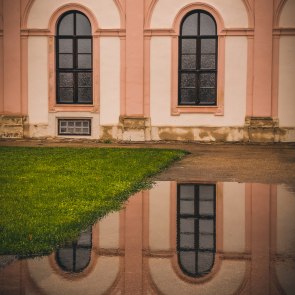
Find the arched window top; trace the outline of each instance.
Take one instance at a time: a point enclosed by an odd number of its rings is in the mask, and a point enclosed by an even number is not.
[[[180,31],[182,36],[213,36],[217,35],[217,28],[216,23],[212,15],[205,11],[201,10],[194,10],[190,12],[184,17],[184,18],[181,24],[181,29]]]
[[[78,11],[71,11],[64,13],[60,18],[57,24],[57,35],[60,36],[90,36],[91,34],[91,25],[89,19],[82,13]]]

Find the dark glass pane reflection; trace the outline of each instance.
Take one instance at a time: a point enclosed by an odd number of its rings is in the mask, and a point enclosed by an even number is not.
[[[203,13],[200,13],[200,35],[216,35],[216,26],[214,21],[212,17],[207,14]]]
[[[65,15],[61,20],[59,24],[59,28],[58,33],[60,35],[73,35],[74,33],[74,14],[72,13]]]
[[[78,53],[90,53],[92,52],[91,43],[91,39],[79,39],[77,40],[78,42]]]
[[[92,83],[92,73],[86,73],[80,72],[82,73],[78,73],[78,87],[91,87]]]
[[[196,69],[196,55],[182,55],[182,69],[188,70],[191,69]]]
[[[212,53],[210,54],[215,54],[216,50],[216,39],[201,39],[201,54]]]
[[[73,40],[71,39],[59,39],[59,52],[62,53],[73,53]]]
[[[78,101],[82,103],[83,102],[87,103],[92,101],[92,88],[88,87],[86,89],[86,87],[84,88],[78,88]]]
[[[56,260],[61,269],[67,272],[77,273],[83,271],[88,265],[90,261],[91,252],[92,244],[92,234],[91,227],[81,233],[77,241],[74,242],[70,245],[59,249],[56,253]]]
[[[196,89],[181,89],[181,103],[194,104],[196,100]]]
[[[202,88],[207,87],[215,87],[216,85],[216,74],[214,73],[200,73],[199,78],[200,87]]]
[[[185,73],[181,74],[181,87],[184,88],[190,87],[191,88],[195,88],[196,86],[196,76],[193,72],[193,74],[189,73]]]
[[[89,20],[83,15],[79,13],[77,13],[76,16],[76,35],[91,35],[91,26]]]
[[[201,55],[201,69],[215,69],[216,67],[216,58],[214,54],[207,54],[205,55]]]
[[[91,54],[78,54],[78,68],[83,69],[90,69],[91,67]]]
[[[177,242],[178,260],[180,267],[185,274],[194,277],[202,276],[209,272],[213,266],[215,253],[215,222],[216,218],[215,213],[215,185],[211,184],[182,184],[178,185],[177,202]]]
[[[73,87],[74,85],[74,78],[73,73],[59,73],[59,83],[60,87]]]
[[[59,68],[64,68],[62,69],[69,68],[73,68],[73,55],[71,54],[60,54],[59,57]]]
[[[196,54],[197,52],[196,44],[196,40],[194,39],[182,39],[182,54]]]
[[[73,88],[66,88],[60,87],[59,90],[59,98],[60,102],[69,103],[73,102],[74,92]]]
[[[211,89],[212,88],[201,88],[199,94],[200,99],[200,103],[206,103],[215,104],[216,102],[216,92],[215,88]]]
[[[182,28],[182,35],[197,35],[198,33],[198,15],[197,13],[193,13],[187,17],[183,23]]]

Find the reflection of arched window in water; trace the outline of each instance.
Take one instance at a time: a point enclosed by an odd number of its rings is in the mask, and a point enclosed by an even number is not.
[[[187,275],[193,277],[198,277],[206,274],[210,272],[213,266],[214,262],[216,243],[215,225],[216,221],[216,186],[213,184],[179,184],[177,194],[177,242],[178,260],[181,270]]]
[[[88,265],[90,261],[91,250],[92,246],[92,232],[91,227],[81,233],[77,241],[73,242],[69,245],[59,249],[56,253],[56,260],[61,269],[67,272],[73,272],[75,273],[83,271]]]

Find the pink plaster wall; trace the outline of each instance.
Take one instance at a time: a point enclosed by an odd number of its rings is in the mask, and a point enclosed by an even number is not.
[[[142,0],[141,1],[127,0],[126,4],[126,66],[127,64],[126,71],[126,115],[131,116],[143,116],[143,87],[144,83],[143,74],[144,52],[143,32],[144,22],[144,1]]]
[[[13,1],[9,0],[4,0],[3,5],[3,11],[4,19],[3,17],[4,36],[3,38],[4,42],[3,46],[4,56],[4,99],[4,112],[7,114],[22,114],[21,103],[21,57],[20,34],[20,1],[18,0]]]
[[[253,95],[253,116],[271,116],[271,105],[272,73],[272,44],[273,0],[262,0],[258,1],[255,1],[255,22],[254,45],[254,72]]]
[[[3,2],[4,1],[0,0],[0,114],[3,113],[4,106],[3,89]]]

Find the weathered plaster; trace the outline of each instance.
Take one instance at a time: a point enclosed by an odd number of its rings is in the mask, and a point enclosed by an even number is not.
[[[22,138],[24,135],[24,124],[26,121],[26,117],[20,116],[16,116],[0,115],[0,138]]]

